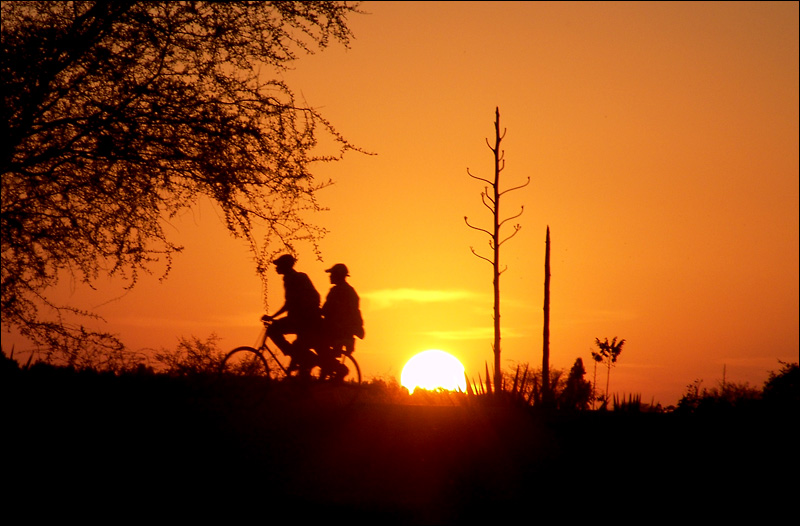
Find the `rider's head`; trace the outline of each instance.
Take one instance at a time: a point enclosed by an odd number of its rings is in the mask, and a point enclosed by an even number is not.
[[[349,276],[349,272],[347,268],[344,264],[338,263],[325,271],[330,274],[331,282],[338,282],[343,281],[345,277]]]
[[[284,254],[279,257],[273,261],[276,267],[276,271],[280,274],[284,273],[288,270],[293,268],[296,260],[293,256],[288,254]]]

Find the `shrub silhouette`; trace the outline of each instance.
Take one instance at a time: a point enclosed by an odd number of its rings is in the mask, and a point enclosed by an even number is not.
[[[155,360],[159,363],[165,374],[173,376],[181,376],[203,374],[212,374],[217,372],[225,356],[224,352],[219,349],[217,345],[219,338],[216,334],[212,334],[205,341],[195,337],[187,338],[181,337],[176,350],[161,349],[155,356]]]
[[[798,362],[790,363],[781,362],[781,368],[779,372],[771,372],[768,379],[765,383],[762,396],[765,403],[774,408],[789,410],[797,410],[800,406],[800,369]]]

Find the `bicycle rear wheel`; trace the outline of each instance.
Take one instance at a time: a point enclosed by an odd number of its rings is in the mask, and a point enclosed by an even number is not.
[[[352,356],[343,354],[339,357],[334,371],[329,375],[321,376],[319,368],[315,368],[312,372],[313,381],[310,390],[317,405],[325,407],[346,407],[352,405],[358,398],[360,394],[362,377],[359,365]]]
[[[360,385],[362,380],[360,368],[358,364],[351,354],[343,354],[337,361],[347,369],[346,373],[342,368],[341,374],[336,376],[333,381],[340,383],[344,383],[352,386],[356,386]]]

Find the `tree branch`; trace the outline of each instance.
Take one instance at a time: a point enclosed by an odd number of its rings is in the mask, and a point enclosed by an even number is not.
[[[521,229],[521,225],[515,225],[514,230],[511,234],[504,239],[498,243],[498,247],[504,243],[515,236]]]
[[[489,259],[479,254],[475,251],[473,247],[470,247],[470,249],[473,254],[474,255],[480,259],[484,260],[493,265],[493,262]]]
[[[524,210],[524,205],[523,205],[520,212],[514,216],[509,217],[500,222],[498,226],[499,228],[503,226],[506,222],[517,218],[521,216],[523,214]]]
[[[494,214],[495,210],[495,201],[489,196],[486,190],[481,193],[482,202],[487,209]]]
[[[500,193],[501,196],[509,192],[516,190],[518,190],[527,186],[530,182],[530,177],[528,177],[526,183],[523,184],[516,187],[510,188],[505,190]]]
[[[492,182],[488,180],[474,175],[470,172],[469,168],[467,168],[467,174],[474,179],[484,182],[489,185],[493,185],[493,183]]]
[[[490,232],[482,228],[476,227],[472,225],[468,222],[468,220],[467,216],[464,216],[465,224],[466,222],[467,226],[475,230],[485,233],[490,236],[494,235]]]

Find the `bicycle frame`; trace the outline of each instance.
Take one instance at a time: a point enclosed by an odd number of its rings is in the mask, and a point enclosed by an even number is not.
[[[255,343],[254,348],[261,352],[265,352],[271,356],[273,360],[280,368],[286,376],[289,376],[289,372],[275,353],[267,343],[267,328],[270,322],[262,320],[263,327]]]

